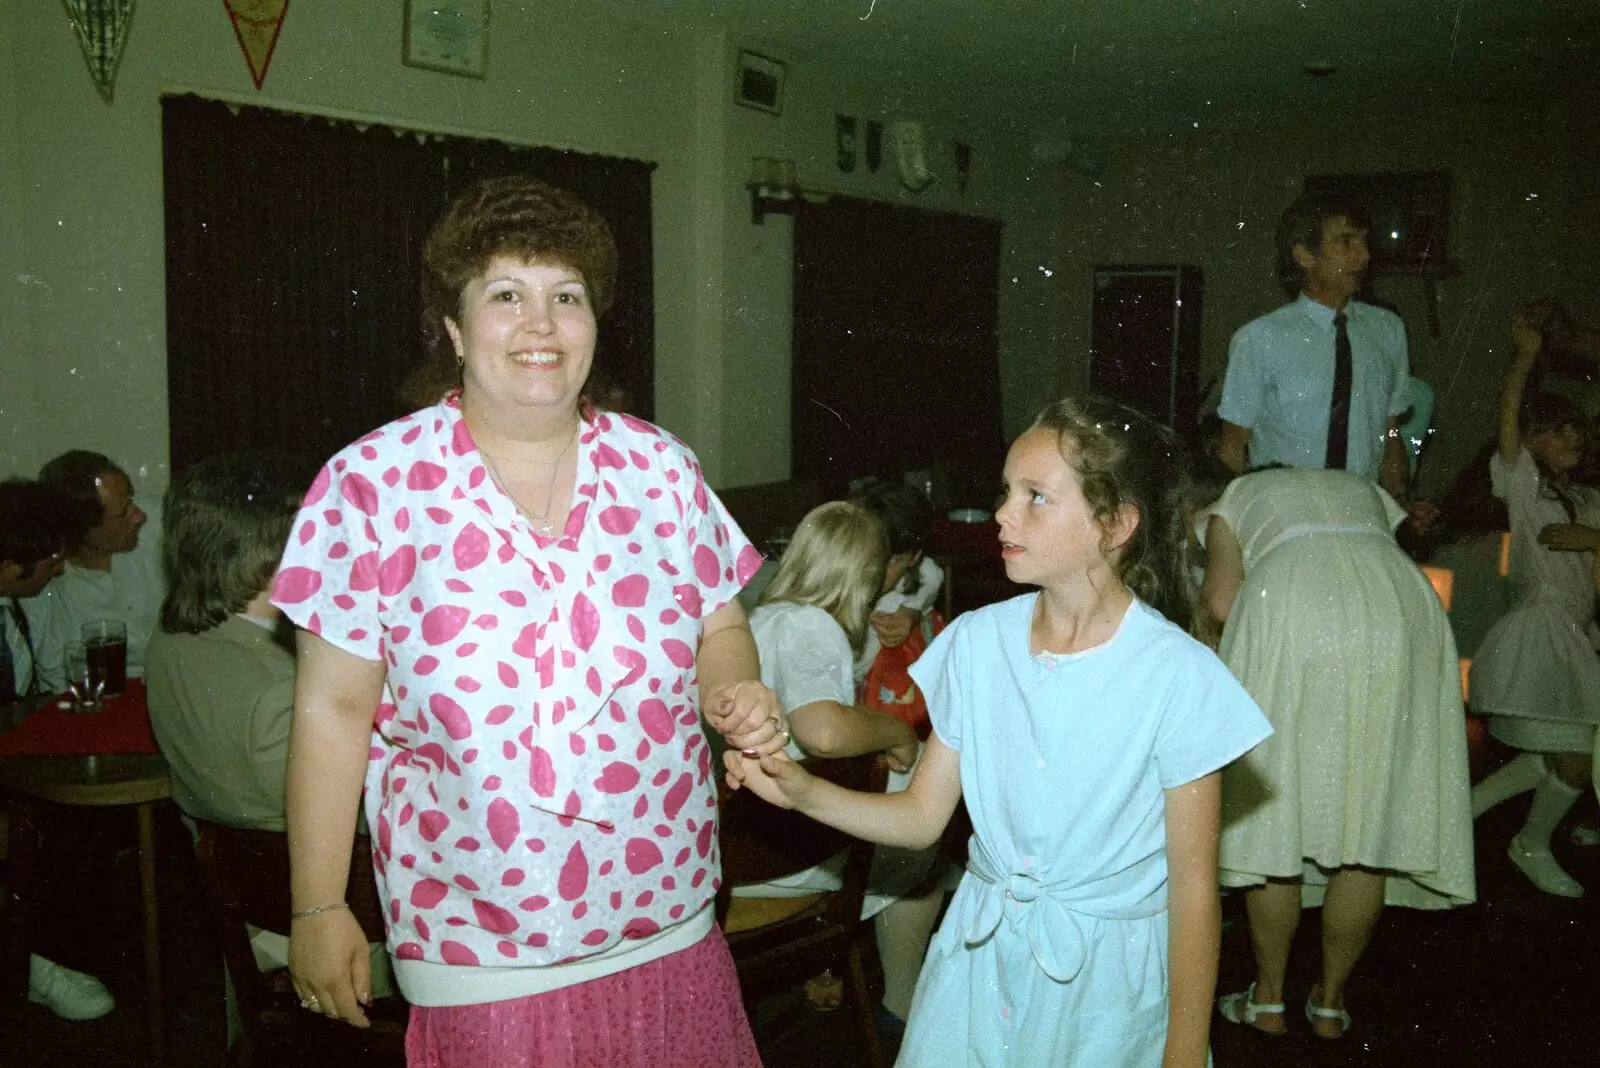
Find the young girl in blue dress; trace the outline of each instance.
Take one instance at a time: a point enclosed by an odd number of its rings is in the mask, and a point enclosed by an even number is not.
[[[785,758],[726,759],[730,783],[863,838],[913,848],[935,841],[963,797],[974,827],[967,871],[926,957],[899,1066],[948,1065],[961,1049],[970,1065],[1199,1066],[1206,1064],[1220,932],[1217,885],[1219,769],[1271,733],[1263,715],[1214,655],[1156,609],[1186,615],[1178,562],[1181,530],[1164,480],[1179,461],[1172,437],[1143,416],[1111,402],[1062,400],[1043,410],[1008,452],[998,522],[1007,576],[1039,591],[963,615],[937,638],[911,671],[928,699],[934,730],[908,790],[896,795],[859,795],[815,779]]]

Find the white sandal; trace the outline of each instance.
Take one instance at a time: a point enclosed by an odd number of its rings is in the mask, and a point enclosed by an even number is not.
[[[1255,1027],[1257,1016],[1275,1014],[1282,1015],[1286,1011],[1283,1003],[1254,1003],[1253,998],[1256,984],[1252,982],[1246,990],[1223,996],[1218,999],[1218,1009],[1223,1018],[1229,1022]],[[1256,1027],[1263,1034],[1278,1035],[1284,1032],[1269,1031]]]
[[[1350,1029],[1352,1022],[1351,1016],[1345,1009],[1328,1007],[1316,1004],[1309,994],[1305,1009],[1306,1020],[1313,1025],[1313,1031],[1326,1040],[1332,1041],[1343,1037]],[[1320,1019],[1334,1020],[1340,1024],[1340,1033],[1336,1036],[1325,1036],[1315,1031],[1314,1024]]]

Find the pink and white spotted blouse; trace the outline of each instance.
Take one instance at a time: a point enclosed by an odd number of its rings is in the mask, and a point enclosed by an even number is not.
[[[308,491],[284,556],[272,598],[294,622],[360,658],[387,660],[387,683],[373,726],[365,795],[379,892],[388,903],[389,948],[399,963],[536,967],[627,949],[622,940],[650,939],[704,910],[720,879],[713,770],[700,723],[695,661],[702,617],[730,602],[761,560],[709,490],[691,451],[666,431],[628,416],[586,410],[580,432],[574,505],[560,538],[541,539],[487,473],[454,397],[373,431],[333,457]]]

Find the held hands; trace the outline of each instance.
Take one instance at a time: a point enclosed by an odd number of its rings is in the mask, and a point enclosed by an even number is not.
[[[1406,505],[1408,515],[1406,521],[1409,527],[1419,536],[1426,535],[1432,527],[1441,517],[1442,511],[1436,503],[1426,500],[1413,500]]]
[[[892,720],[901,730],[902,740],[883,751],[887,765],[892,771],[901,772],[909,771],[916,761],[918,754],[918,740],[914,731],[901,720]]]
[[[773,692],[757,680],[744,680],[718,688],[708,699],[705,713],[714,728],[725,737],[730,751],[741,751],[754,757],[781,751],[792,737],[787,717]]]
[[[726,773],[726,782],[731,790],[746,787],[767,802],[783,809],[796,809],[803,805],[816,779],[782,752],[753,759],[730,748],[723,755]]]
[[[1542,546],[1555,551],[1600,551],[1600,529],[1576,523],[1559,523],[1545,526],[1538,532],[1537,539]]]
[[[910,770],[915,763],[918,751],[917,743],[914,737],[910,743],[895,746],[883,752],[890,770],[897,772],[905,772]]]
[[[901,608],[891,612],[875,612],[870,617],[870,622],[884,648],[894,648],[904,643],[909,637],[912,630],[920,621],[920,613],[908,608]]]
[[[371,1004],[370,963],[366,938],[359,924],[347,909],[292,920],[290,937],[289,966],[294,988],[305,1009],[364,1028],[371,1026],[362,1008]]]

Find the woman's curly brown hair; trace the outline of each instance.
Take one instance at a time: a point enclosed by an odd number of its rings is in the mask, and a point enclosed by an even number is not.
[[[521,173],[478,180],[455,198],[433,229],[423,249],[421,287],[421,326],[425,357],[402,391],[408,400],[420,406],[435,403],[447,392],[462,385],[462,372],[444,322],[459,317],[462,292],[496,257],[505,256],[527,263],[554,264],[572,269],[581,276],[597,318],[609,309],[614,294],[618,255],[611,231],[601,215],[573,194]]]

